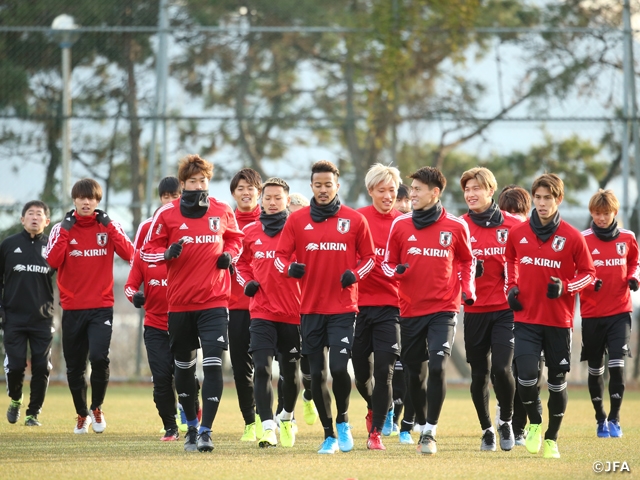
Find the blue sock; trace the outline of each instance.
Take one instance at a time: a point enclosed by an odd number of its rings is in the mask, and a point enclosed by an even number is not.
[[[199,422],[197,418],[193,420],[187,420],[186,424],[190,427],[197,427],[199,426]]]
[[[200,426],[198,434],[202,434],[204,432],[210,432],[210,428],[204,426]]]

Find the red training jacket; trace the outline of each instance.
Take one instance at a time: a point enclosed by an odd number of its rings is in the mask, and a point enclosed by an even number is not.
[[[354,284],[343,290],[340,281],[342,274],[348,269],[353,271],[358,282],[367,276],[375,266],[374,246],[367,220],[360,213],[342,204],[337,214],[321,222],[313,222],[310,213],[310,207],[304,207],[290,215],[281,234],[276,253],[275,266],[281,274],[287,276],[289,265],[294,261],[306,265],[305,275],[301,278],[301,314],[316,314],[331,315],[358,311],[358,284]]]
[[[231,280],[231,294],[229,302],[229,310],[250,310],[250,298],[244,295],[244,291],[243,286],[240,285],[236,276],[234,275]],[[239,227],[242,231],[248,225],[259,220],[261,209],[259,204],[252,212],[241,212],[236,209],[235,212],[236,219]]]
[[[113,221],[106,227],[99,223],[95,215],[87,216],[79,216],[74,213],[76,222],[69,231],[61,228],[59,223],[54,226],[50,234],[45,256],[50,266],[58,270],[57,283],[60,293],[60,302],[63,310],[81,310],[113,307],[114,302],[113,289],[113,262],[115,253],[128,263],[133,255],[133,245],[119,222]]]
[[[167,273],[167,269],[165,264],[157,263],[148,263],[142,260],[139,253],[134,255],[129,275],[124,288],[125,295],[131,303],[133,296],[139,289],[141,284],[144,284],[144,289],[145,301],[144,308],[145,312],[144,325],[166,331],[168,330]]]
[[[518,322],[566,328],[573,327],[575,304],[574,295],[594,281],[595,270],[584,239],[580,232],[562,219],[559,226],[551,238],[544,243],[536,236],[528,221],[512,228],[507,242],[506,261],[506,292],[517,285],[520,292],[518,299],[523,307],[522,311],[514,312],[514,320]],[[560,298],[550,300],[546,294],[552,276],[562,280],[563,292]]]
[[[521,217],[502,211],[504,221],[502,225],[495,227],[482,227],[473,222],[468,213],[459,217],[467,224],[470,234],[470,242],[473,254],[476,260],[483,260],[484,272],[482,276],[475,279],[477,301],[473,305],[464,307],[465,312],[474,313],[494,312],[509,309],[504,289],[505,285],[504,270],[506,245],[510,229],[524,221]]]
[[[273,265],[276,250],[282,231],[272,237],[263,232],[261,221],[256,221],[244,227],[243,251],[237,263],[237,281],[242,290],[247,282],[254,280],[261,284],[254,297],[245,297],[250,300],[249,307],[251,319],[260,319],[293,324],[300,324],[300,307],[301,293],[298,279],[292,278],[287,278],[283,280]]]
[[[388,237],[394,219],[403,214],[393,208],[388,214],[382,214],[372,205],[356,210],[360,213],[367,219],[371,232],[375,249],[375,255],[376,266],[368,276],[360,282],[358,289],[358,306],[391,306],[398,307],[398,282],[396,278],[386,276],[382,270],[382,262],[384,259]]]
[[[195,311],[227,306],[230,292],[230,276],[228,271],[217,268],[217,259],[223,252],[227,252],[236,260],[241,252],[243,232],[238,228],[234,214],[229,205],[209,196],[210,206],[202,218],[186,218],[180,212],[180,199],[167,203],[156,212],[141,254],[143,260],[150,263],[167,263],[168,298],[169,312]],[[182,253],[179,257],[166,262],[164,258],[164,251],[172,244],[180,240],[184,241]]]
[[[430,225],[421,229],[414,228],[411,212],[400,216],[393,222],[387,244],[383,270],[386,276],[399,278],[399,303],[402,317],[416,317],[441,312],[459,312],[462,291],[475,300],[475,268],[476,262],[472,254],[469,239],[469,231],[465,222],[450,214],[443,208],[440,218]],[[409,264],[409,268],[401,275],[396,274],[395,269],[398,264]]]
[[[133,242],[134,248],[136,253],[140,251],[145,241],[148,234],[149,229],[154,218],[152,217],[140,223]]]
[[[597,292],[593,289],[593,283],[580,292],[581,317],[586,318],[594,318],[610,316],[632,311],[632,303],[628,280],[634,278],[640,281],[640,271],[638,246],[634,232],[622,228],[617,239],[609,241],[603,241],[596,236],[590,228],[582,232],[591,255],[596,272],[595,277],[603,281],[601,289]]]

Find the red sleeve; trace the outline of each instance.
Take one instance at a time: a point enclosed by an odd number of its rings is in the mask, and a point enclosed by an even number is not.
[[[357,236],[357,255],[359,258],[359,262],[357,266],[353,271],[355,272],[357,280],[360,281],[368,275],[375,266],[375,249],[372,236],[367,219],[363,216],[361,216],[361,221]]]
[[[292,221],[288,220],[285,224],[278,242],[278,245],[276,250],[274,264],[278,271],[288,277],[288,270],[295,249],[295,241],[294,226]]]
[[[162,206],[156,213],[151,224],[146,238],[141,251],[141,257],[143,261],[150,263],[165,263],[164,253],[169,246],[168,229],[163,224],[164,220],[163,213],[166,209]],[[160,228],[155,228],[157,224]],[[165,206],[171,205],[170,203]]]
[[[66,252],[69,236],[69,231],[61,228],[59,223],[52,228],[48,241],[45,253],[45,258],[49,264],[54,269],[59,269],[64,262],[66,257]]]
[[[129,301],[132,302],[132,298],[135,293],[139,291],[140,286],[143,282],[144,278],[143,277],[142,264],[142,260],[139,255],[135,255],[133,259],[130,271],[124,288],[124,292]]]
[[[566,285],[566,291],[563,287],[563,290],[572,296],[585,288],[595,280],[595,269],[591,255],[589,251],[585,240],[583,236],[580,234],[575,236],[577,244],[573,254],[576,267],[576,274],[571,280],[561,279],[565,287]]]
[[[456,245],[456,258],[458,265],[462,292],[465,293],[466,297],[471,299],[476,300],[475,285],[476,260],[472,253],[470,242],[470,236],[468,227],[464,221],[461,221],[462,228],[459,240]]]
[[[252,256],[250,245],[247,240],[246,235],[243,240],[243,245],[242,252],[236,264],[236,277],[239,285],[243,287],[248,282],[254,280],[253,269],[251,264]]]
[[[514,236],[510,233],[507,240],[505,256],[505,293],[508,293],[511,288],[518,286],[518,276],[517,253],[513,240]]]
[[[633,279],[640,280],[640,274],[639,255],[638,244],[636,240],[635,236],[632,236],[629,242],[629,251],[627,257],[627,280]]]
[[[227,207],[227,225],[224,233],[223,234],[224,246],[223,251],[230,254],[234,262],[237,262],[238,258],[242,252],[242,247],[244,234],[237,224],[237,220],[230,207]]]
[[[115,221],[111,221],[107,228],[114,242],[115,250],[118,256],[127,262],[131,261],[134,251],[133,244],[126,234],[121,224]]]
[[[401,261],[401,253],[396,244],[397,220],[392,224],[386,246],[384,259],[382,263],[382,269],[385,275],[389,277],[394,277],[396,267]]]

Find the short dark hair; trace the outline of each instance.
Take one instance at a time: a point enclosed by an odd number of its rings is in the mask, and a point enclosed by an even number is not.
[[[231,180],[230,185],[230,191],[232,195],[239,185],[240,180],[245,180],[248,184],[253,186],[261,192],[262,186],[262,180],[260,174],[256,170],[249,168],[243,168],[236,173]]]
[[[313,174],[318,173],[328,172],[333,173],[336,177],[336,179],[339,178],[339,170],[332,162],[323,160],[315,162],[312,166],[311,173],[311,182],[313,182]]]
[[[72,199],[83,198],[94,199],[100,202],[102,199],[103,194],[102,189],[100,185],[96,180],[90,178],[86,178],[80,180],[76,182],[72,188],[71,195]]]
[[[201,173],[210,180],[213,177],[214,165],[196,154],[192,154],[186,156],[179,161],[178,177],[181,182],[185,182],[194,175]]]
[[[500,193],[498,203],[499,208],[509,213],[527,216],[531,208],[531,197],[528,191],[518,185],[510,184],[512,185],[505,186]]]
[[[23,207],[21,217],[24,217],[28,210],[33,207],[40,208],[43,210],[46,218],[50,218],[50,209],[46,203],[42,201],[38,200],[33,200],[26,203]]]
[[[409,198],[410,193],[409,188],[407,185],[401,183],[398,188],[397,195],[397,200],[401,200],[405,198]]]
[[[409,176],[409,178],[418,180],[426,185],[431,189],[435,187],[439,188],[441,193],[443,192],[446,186],[446,178],[439,169],[430,166],[426,166],[419,169],[415,172]]]
[[[262,190],[264,193],[264,189],[269,186],[282,187],[285,192],[285,193],[289,194],[290,188],[286,181],[278,177],[272,177],[268,179],[267,179],[265,183],[262,185]]]
[[[161,197],[168,192],[169,194],[180,193],[180,184],[178,178],[174,176],[168,176],[161,179],[158,185],[158,191],[159,197]]]

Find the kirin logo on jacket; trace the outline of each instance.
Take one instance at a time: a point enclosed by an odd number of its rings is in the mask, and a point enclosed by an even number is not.
[[[102,247],[106,246],[108,239],[108,234],[106,233],[96,233],[97,241],[98,246]]]
[[[440,234],[439,238],[439,242],[443,247],[447,247],[451,245],[452,241],[452,232],[446,231],[441,231]]]
[[[210,217],[208,218],[209,226],[210,230],[215,233],[219,232],[220,226],[220,217]]]
[[[558,252],[562,251],[565,245],[566,241],[566,237],[563,237],[556,235],[553,240],[552,245],[552,249],[557,252]]]
[[[342,234],[346,234],[350,229],[350,219],[348,219],[338,218],[337,228],[338,232]]]
[[[501,244],[506,244],[508,237],[508,229],[497,229],[496,231],[497,241]]]

